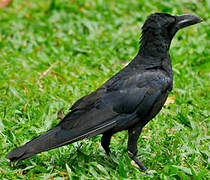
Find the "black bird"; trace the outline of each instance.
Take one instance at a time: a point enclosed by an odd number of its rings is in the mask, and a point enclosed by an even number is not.
[[[150,120],[156,116],[163,106],[173,86],[173,76],[172,72],[171,59],[168,51],[173,37],[179,29],[201,22],[201,18],[194,15],[186,14],[177,16],[173,16],[165,13],[154,13],[149,16],[142,28],[142,32],[141,43],[139,51],[135,58],[123,69],[106,82],[95,91],[80,99],[70,108],[70,112],[66,115],[60,123],[50,130],[18,148],[14,148],[6,157],[13,161],[23,160],[41,152],[62,146],[87,138],[102,134],[101,144],[108,156],[110,152],[109,146],[112,135],[117,132],[124,130],[128,130],[128,145],[127,149],[129,157],[136,162],[143,171],[147,170],[142,163],[136,158],[137,150],[137,141],[143,128]]]

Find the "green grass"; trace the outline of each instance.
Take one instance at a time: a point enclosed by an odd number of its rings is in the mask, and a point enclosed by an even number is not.
[[[131,0],[127,1],[75,0],[50,1],[32,0],[28,1],[14,0],[9,7],[0,10],[0,157],[0,179],[57,179],[61,178],[78,179],[168,179],[209,179],[209,146],[208,142],[209,114],[209,82],[210,52],[209,48],[210,40],[210,3],[206,0],[181,1],[177,0],[149,1]],[[175,96],[175,102],[164,107],[157,117],[152,120],[144,129],[138,143],[138,156],[153,174],[148,176],[132,165],[126,152],[127,140],[127,132],[119,132],[112,138],[111,145],[112,157],[108,158],[100,145],[100,136],[89,139],[40,154],[29,159],[12,165],[5,156],[12,148],[23,144],[57,124],[57,113],[62,107],[66,115],[70,106],[78,99],[94,90],[123,67],[123,62],[131,60],[138,51],[140,35],[140,29],[147,16],[153,12],[166,12],[172,14],[194,13],[203,18],[203,23],[181,30],[175,37],[172,43],[170,51],[172,59],[174,74],[174,88],[170,96]],[[49,73],[41,79],[42,89],[38,84],[39,77],[53,64],[54,65]],[[80,152],[76,149],[83,143]]]

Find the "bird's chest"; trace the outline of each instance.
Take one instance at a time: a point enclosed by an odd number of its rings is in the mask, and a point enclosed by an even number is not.
[[[168,95],[170,91],[168,91],[164,94],[155,102],[154,103],[151,107],[151,108],[145,116],[144,118],[140,118],[144,125],[145,125],[159,113],[164,105],[167,99]]]

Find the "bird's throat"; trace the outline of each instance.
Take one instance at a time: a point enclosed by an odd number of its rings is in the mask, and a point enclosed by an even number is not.
[[[162,58],[166,57],[167,54],[170,46],[171,40],[171,38],[167,36],[159,29],[158,28],[154,29],[144,29],[143,27],[142,33],[142,37],[141,35],[139,54],[143,55],[144,56],[160,57]]]
[[[163,40],[159,39],[152,41],[145,41],[147,40],[143,41],[142,39],[141,44],[139,51],[139,55],[140,54],[144,56],[158,57],[161,58],[159,57],[163,58],[166,57],[169,49],[169,43]]]

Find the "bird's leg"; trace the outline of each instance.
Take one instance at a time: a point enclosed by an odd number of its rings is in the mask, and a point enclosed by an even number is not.
[[[137,152],[137,142],[139,137],[141,133],[142,127],[135,127],[128,130],[128,132],[129,137],[128,138],[128,144],[127,151],[129,156],[139,167],[142,171],[146,171],[147,170],[146,168],[139,160],[136,156]]]
[[[111,138],[113,134],[111,133],[106,133],[105,135],[104,133],[101,139],[101,144],[105,151],[108,156],[110,156],[110,154],[111,152],[109,147]]]

